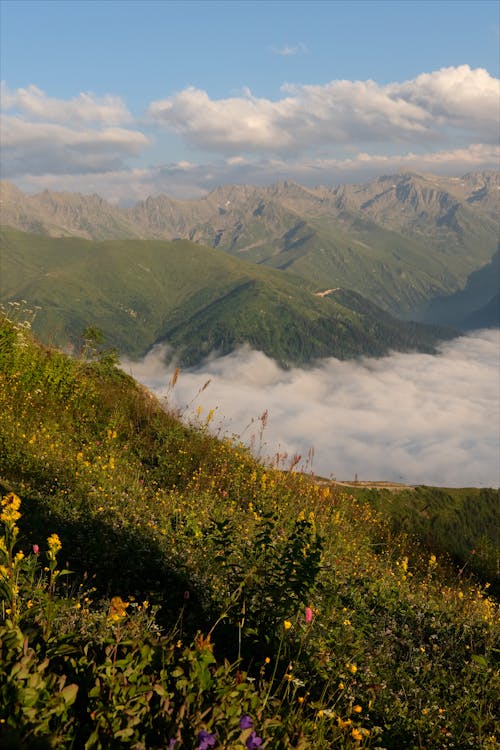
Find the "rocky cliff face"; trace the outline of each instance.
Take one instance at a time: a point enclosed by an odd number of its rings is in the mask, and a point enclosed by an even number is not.
[[[493,217],[500,207],[499,196],[500,182],[499,173],[491,171],[465,174],[462,178],[451,178],[434,175],[402,174],[382,177],[363,185],[344,185],[331,189],[322,187],[310,190],[287,180],[268,187],[224,186],[197,200],[176,200],[163,195],[149,198],[128,209],[117,208],[96,195],[45,192],[28,196],[6,181],[1,184],[1,223],[27,231],[35,228],[53,236],[73,235],[96,239],[131,237],[166,238],[196,236],[200,241],[213,239],[211,245],[220,230],[225,234],[239,225],[262,225],[273,237],[295,224],[297,215],[303,218],[319,217],[340,218],[347,211],[364,215],[387,229],[416,231],[425,224],[427,232],[439,225],[446,225],[449,215],[468,210]]]

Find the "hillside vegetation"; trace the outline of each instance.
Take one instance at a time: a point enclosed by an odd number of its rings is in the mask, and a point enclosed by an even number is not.
[[[354,488],[352,492],[358,498],[369,502],[376,509],[391,519],[392,526],[395,532],[405,531],[415,534],[430,549],[439,549],[447,553],[454,562],[459,576],[466,571],[472,571],[485,582],[489,583],[496,596],[500,596],[500,490],[490,488],[442,488],[420,486],[401,490],[365,489]]]
[[[459,308],[445,298],[464,289],[471,274],[487,265],[498,248],[499,226],[499,172],[484,171],[453,178],[430,174],[402,173],[384,176],[361,185],[309,188],[287,181],[264,187],[229,185],[219,187],[203,197],[193,200],[177,200],[164,195],[149,198],[129,208],[115,207],[95,195],[44,192],[30,197],[8,183],[2,183],[1,223],[26,231],[55,237],[78,236],[96,240],[133,238],[193,241],[250,261],[294,273],[324,288],[341,287],[354,290],[396,316],[459,326],[462,319],[487,303],[498,289],[498,281],[492,294],[487,277],[478,302],[475,290],[462,295]],[[441,298],[438,305],[430,304],[434,298]]]
[[[278,468],[260,464],[237,442],[213,438],[207,429],[213,415],[199,413],[196,424],[184,424],[176,414],[114,366],[111,354],[99,355],[90,341],[77,359],[35,343],[26,325],[14,320],[11,312],[0,324],[0,479],[2,486],[0,560],[0,738],[1,747],[82,748],[277,750],[384,748],[388,750],[497,749],[499,611],[486,586],[457,573],[435,549],[431,551],[411,536],[412,526],[397,533],[383,513],[349,495],[318,485],[310,476],[287,471],[297,460],[283,455]]]
[[[323,296],[315,294],[319,287],[299,277],[257,265],[190,241],[128,240],[93,242],[79,238],[56,238],[29,234],[6,227],[0,230],[2,250],[2,302],[24,299],[39,309],[33,327],[44,342],[79,348],[83,331],[88,325],[99,326],[110,345],[131,357],[142,357],[155,343],[168,343],[171,355],[184,365],[197,364],[210,353],[226,354],[245,343],[288,366],[311,362],[320,357],[333,356],[343,359],[364,355],[380,356],[391,350],[419,350],[433,353],[437,341],[455,335],[452,329],[399,321],[372,303],[337,290]]]

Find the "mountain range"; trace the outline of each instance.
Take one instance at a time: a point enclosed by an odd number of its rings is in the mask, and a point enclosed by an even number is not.
[[[37,317],[38,334],[75,342],[87,323],[96,321],[114,346],[136,357],[161,340],[182,353],[183,362],[193,363],[212,350],[225,353],[244,341],[287,364],[309,361],[320,356],[352,357],[361,354],[381,354],[390,349],[431,349],[439,338],[452,335],[443,325],[458,328],[499,325],[498,295],[499,173],[489,171],[452,178],[433,175],[400,174],[382,177],[364,185],[306,188],[292,182],[281,182],[269,187],[222,186],[201,199],[180,201],[161,195],[126,208],[114,206],[96,195],[45,192],[29,196],[7,182],[1,182],[2,301],[22,298],[42,308]],[[433,324],[439,328],[403,322],[412,320]]]

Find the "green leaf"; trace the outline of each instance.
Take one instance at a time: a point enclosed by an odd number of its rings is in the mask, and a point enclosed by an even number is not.
[[[67,705],[71,705],[75,700],[78,692],[79,686],[73,683],[64,687],[60,694],[63,699]]]

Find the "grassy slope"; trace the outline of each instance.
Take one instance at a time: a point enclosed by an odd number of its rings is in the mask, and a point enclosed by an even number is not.
[[[488,262],[496,249],[496,234],[491,222],[479,230],[477,224],[469,231],[464,231],[459,244],[456,237],[450,237],[448,247],[430,237],[410,236],[383,228],[367,217],[344,211],[339,217],[310,217],[280,239],[269,245],[266,252],[261,248],[249,251],[248,255],[253,259],[271,266],[285,269],[324,286],[340,286],[355,290],[398,316],[408,317],[423,313],[430,299],[449,294],[464,286],[469,274],[478,266]],[[440,320],[437,314],[431,319]]]
[[[317,357],[332,356],[343,358],[364,354],[382,355],[389,349],[431,349],[439,337],[450,337],[451,331],[411,326],[392,320],[372,306],[363,307],[360,297],[354,309],[332,297],[316,297],[312,283],[294,276],[243,261],[187,241],[110,241],[95,243],[78,238],[52,238],[26,234],[4,227],[2,234],[3,300],[22,299],[41,307],[35,322],[35,330],[46,341],[51,340],[60,345],[68,341],[77,342],[88,325],[98,325],[109,344],[132,356],[141,356],[156,342],[166,340],[179,351],[182,363],[193,364],[214,349],[226,353],[245,341],[285,364],[308,362]]]
[[[198,730],[217,734],[220,748],[241,750],[251,732],[239,727],[241,714],[250,714],[265,746],[274,750],[376,747],[390,749],[496,748],[494,703],[498,688],[498,609],[485,591],[462,576],[458,581],[444,562],[404,534],[396,534],[382,516],[350,496],[319,487],[306,477],[258,465],[242,447],[208,435],[209,415],[196,426],[185,426],[132,380],[106,363],[73,360],[34,344],[24,328],[3,320],[0,329],[0,478],[3,492],[14,491],[22,498],[20,546],[27,556],[12,563],[17,571],[26,563],[27,579],[19,574],[14,614],[0,601],[0,715],[6,732],[26,742],[45,737],[45,747],[134,748],[164,748],[172,737],[175,749],[199,747]],[[73,572],[69,588],[58,586],[63,598],[53,598],[50,556],[46,589],[32,577],[31,543],[38,544],[44,560],[48,534],[59,533],[63,547],[59,556]],[[117,594],[129,601],[128,615],[118,601],[110,610],[108,597]],[[312,623],[304,620],[305,605],[312,609]],[[143,599],[160,607],[155,617]],[[56,675],[66,675],[67,693],[63,689]],[[155,621],[165,629],[158,636]]]
[[[413,489],[399,491],[374,489],[353,489],[354,496],[368,501],[378,510],[389,516],[396,531],[406,530],[416,534],[431,549],[439,549],[448,553],[454,561],[458,571],[467,569],[473,571],[491,585],[496,594],[500,596],[500,572],[499,568],[500,542],[500,493],[499,489],[459,488],[439,488],[420,486]]]

